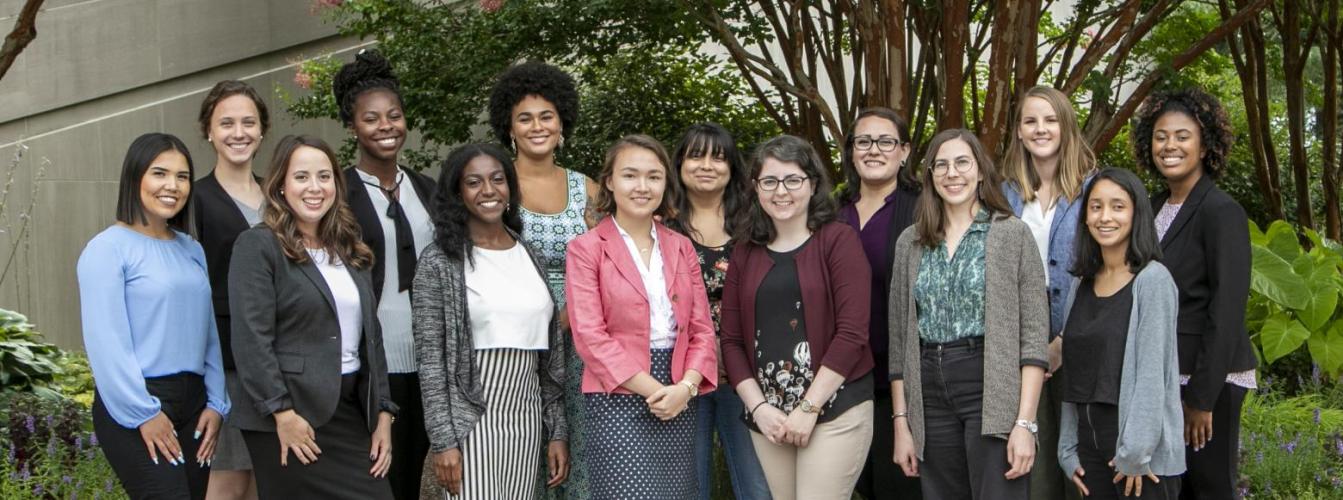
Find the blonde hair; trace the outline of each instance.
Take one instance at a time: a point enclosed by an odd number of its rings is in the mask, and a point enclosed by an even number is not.
[[[1070,200],[1076,199],[1081,193],[1084,181],[1096,168],[1096,157],[1082,134],[1076,113],[1068,97],[1058,90],[1044,86],[1035,86],[1025,92],[1018,105],[1018,121],[1014,130],[1019,129],[1020,116],[1026,100],[1033,97],[1046,101],[1057,115],[1060,127],[1060,144],[1058,152],[1058,167],[1053,182],[1054,192]],[[1002,165],[1002,176],[1015,184],[1020,192],[1023,203],[1035,200],[1035,191],[1040,188],[1041,181],[1035,169],[1033,156],[1026,150],[1022,139],[1017,137],[1009,143]]]

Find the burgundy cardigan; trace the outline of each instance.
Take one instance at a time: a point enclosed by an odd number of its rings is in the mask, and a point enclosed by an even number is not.
[[[849,225],[836,221],[824,225],[813,234],[802,250],[795,255],[813,371],[818,372],[822,365],[853,381],[869,373],[874,365],[869,344],[871,273],[858,233]],[[753,380],[756,371],[755,348],[756,293],[764,277],[774,264],[765,247],[742,241],[734,247],[724,287],[721,318],[722,354],[730,383],[734,386],[746,380]]]

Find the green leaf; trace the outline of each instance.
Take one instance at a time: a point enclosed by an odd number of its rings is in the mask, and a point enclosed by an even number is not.
[[[1265,359],[1270,364],[1298,349],[1312,334],[1299,322],[1285,314],[1280,313],[1268,318],[1259,333],[1259,340],[1264,353]]]
[[[1267,245],[1268,239],[1264,232],[1260,230],[1259,226],[1251,219],[1248,223],[1251,244],[1263,246]]]
[[[1302,277],[1311,293],[1304,307],[1297,312],[1298,319],[1312,332],[1319,332],[1334,315],[1339,301],[1340,286],[1337,277],[1337,265],[1333,259],[1337,258],[1324,252],[1317,247],[1310,252],[1297,258],[1293,265],[1296,274]]]
[[[1252,245],[1251,287],[1254,292],[1261,294],[1283,307],[1297,310],[1305,308],[1310,297],[1310,291],[1302,277],[1296,274],[1291,264],[1276,253],[1262,246]]]
[[[1326,331],[1318,331],[1311,335],[1308,341],[1308,347],[1313,361],[1333,377],[1338,377],[1343,367],[1343,320],[1335,323]]]
[[[1280,220],[1276,220],[1271,224],[1266,232],[1266,236],[1268,239],[1267,248],[1287,261],[1291,261],[1295,259],[1303,253],[1295,230],[1290,223]]]

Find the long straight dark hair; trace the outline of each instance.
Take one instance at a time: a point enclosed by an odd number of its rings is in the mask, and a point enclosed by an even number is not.
[[[1087,223],[1087,214],[1090,208],[1089,198],[1096,185],[1103,181],[1113,182],[1128,194],[1133,213],[1126,254],[1126,260],[1132,273],[1138,273],[1150,262],[1161,258],[1162,254],[1154,223],[1154,212],[1149,202],[1148,193],[1140,179],[1129,170],[1110,167],[1100,171],[1085,188],[1079,201],[1082,205],[1077,222],[1074,263],[1069,272],[1075,276],[1084,278],[1093,277],[1104,265],[1100,246],[1090,233]]]
[[[492,144],[479,143],[462,146],[452,151],[442,164],[435,197],[437,210],[431,214],[434,226],[434,242],[447,257],[457,260],[465,260],[474,267],[473,254],[466,250],[474,244],[470,232],[468,222],[471,216],[460,193],[462,179],[467,165],[477,157],[486,156],[496,160],[502,166],[509,192],[502,220],[505,227],[520,235],[523,229],[523,223],[518,209],[521,205],[521,195],[516,171],[512,161],[503,149]]]
[[[722,209],[724,217],[724,230],[731,238],[741,223],[741,217],[749,201],[749,173],[730,132],[717,123],[702,123],[690,126],[681,139],[672,155],[670,176],[674,182],[681,182],[681,170],[685,159],[708,156],[723,158],[728,165],[729,175],[722,197]],[[667,226],[692,238],[698,236],[699,232],[691,223],[693,208],[689,200],[688,191],[683,184],[682,194],[677,204],[677,217],[667,221]]]
[[[163,133],[146,133],[136,138],[130,146],[124,158],[119,187],[116,220],[131,226],[144,225],[148,223],[140,193],[144,176],[156,157],[167,151],[177,151],[185,157],[189,174],[187,195],[180,211],[166,222],[169,228],[195,237],[194,208],[192,201],[194,190],[194,167],[189,150],[181,140],[174,135]]]
[[[968,144],[974,157],[980,177],[980,182],[976,188],[978,200],[985,209],[989,211],[991,217],[999,218],[1012,215],[1012,210],[1000,188],[1002,181],[985,149],[972,131],[964,129],[949,129],[938,133],[931,141],[923,159],[921,178],[925,187],[918,198],[915,210],[915,226],[919,243],[929,248],[935,247],[945,239],[945,223],[944,202],[934,185],[933,168],[937,154],[945,143],[952,140],[960,140]]]

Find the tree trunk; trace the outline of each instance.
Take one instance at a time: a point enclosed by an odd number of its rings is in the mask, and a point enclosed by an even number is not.
[[[1024,32],[1015,28],[1021,25],[1020,17],[1028,17],[1025,10],[1030,2],[1023,0],[1000,0],[993,21],[993,33],[990,51],[987,88],[979,137],[985,148],[993,158],[1001,158],[1003,137],[1011,137],[1010,127],[1016,93],[1025,89],[1012,89],[1014,61],[1018,51],[1019,38],[1036,39],[1035,31]]]
[[[941,130],[964,127],[965,112],[964,103],[964,54],[969,35],[969,21],[968,0],[942,0],[941,25],[941,58],[939,68],[942,76],[940,90],[942,105],[939,110],[937,129]]]
[[[1306,60],[1302,51],[1300,5],[1295,1],[1286,1],[1284,5],[1278,30],[1283,42],[1283,68],[1285,76],[1289,141],[1289,161],[1292,167],[1297,204],[1296,209],[1297,223],[1306,228],[1313,228],[1313,210],[1310,193],[1310,172],[1304,143],[1305,137],[1305,112],[1304,85],[1301,81]]]
[[[1270,216],[1274,219],[1284,219],[1281,194],[1276,182],[1277,161],[1270,136],[1264,134],[1258,127],[1266,123],[1268,103],[1260,98],[1264,75],[1257,69],[1265,66],[1263,47],[1256,42],[1262,39],[1262,27],[1256,18],[1248,22],[1239,30],[1239,39],[1236,35],[1228,36],[1228,43],[1235,68],[1243,89],[1241,95],[1250,129],[1247,134],[1254,162],[1257,184]],[[1219,6],[1223,19],[1229,19],[1232,15],[1228,0],[1220,0]]]
[[[1325,224],[1325,233],[1327,237],[1336,241],[1343,240],[1343,231],[1340,221],[1339,186],[1339,133],[1338,126],[1341,110],[1339,104],[1339,64],[1340,52],[1343,48],[1343,25],[1339,21],[1339,0],[1330,0],[1324,4],[1329,13],[1323,55],[1323,71],[1325,76],[1323,106],[1320,114],[1323,134],[1323,155],[1322,176]]]

